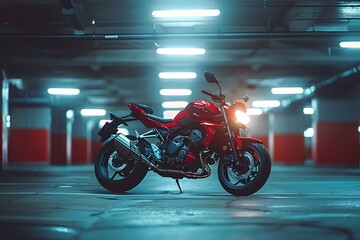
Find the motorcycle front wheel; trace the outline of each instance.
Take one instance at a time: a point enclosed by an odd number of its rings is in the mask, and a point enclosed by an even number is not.
[[[250,142],[252,143],[244,143],[243,148],[238,153],[238,163],[231,153],[220,160],[218,168],[218,177],[221,184],[224,189],[231,194],[237,196],[248,196],[258,191],[266,182],[270,174],[271,168],[271,158],[266,148],[262,144]]]
[[[99,183],[106,189],[112,192],[121,193],[129,190],[133,188],[139,184],[143,180],[146,175],[148,171],[148,166],[138,161],[121,156],[116,150],[114,144],[114,140],[111,140],[103,146],[98,155],[95,164],[95,175]],[[132,135],[127,137],[134,140]]]

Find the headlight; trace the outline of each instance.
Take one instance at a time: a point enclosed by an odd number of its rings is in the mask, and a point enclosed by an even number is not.
[[[235,112],[236,121],[243,124],[243,125],[247,125],[250,121],[250,117],[245,113],[243,111],[237,110]]]

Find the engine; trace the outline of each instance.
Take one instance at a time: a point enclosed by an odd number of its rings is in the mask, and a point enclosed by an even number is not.
[[[167,158],[167,162],[174,163],[182,163],[185,159],[189,153],[191,147],[198,143],[202,140],[202,133],[198,130],[194,129],[196,130],[189,131],[191,132],[186,136],[176,136],[175,138],[168,142],[168,143],[165,150]]]

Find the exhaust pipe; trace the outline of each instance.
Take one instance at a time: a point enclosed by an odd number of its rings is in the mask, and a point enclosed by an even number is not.
[[[144,163],[150,167],[154,169],[158,168],[153,164],[150,161],[146,156],[142,154],[136,144],[124,135],[120,134],[115,137],[115,148],[119,154],[123,156],[123,157],[132,158],[138,161],[140,161]]]
[[[144,155],[140,151],[136,144],[124,135],[120,134],[115,137],[115,148],[118,153],[124,157],[128,158],[132,158],[138,161],[142,162],[148,166],[157,173],[164,177],[171,177],[176,179],[185,177],[190,178],[203,178],[207,177],[211,174],[211,170],[207,164],[205,164],[200,152],[200,156],[202,168],[202,173],[186,172],[179,170],[165,169],[161,169],[156,166]]]

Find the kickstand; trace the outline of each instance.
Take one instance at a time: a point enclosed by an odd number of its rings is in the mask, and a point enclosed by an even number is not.
[[[180,193],[184,193],[183,192],[181,188],[179,183],[179,179],[176,179],[176,182],[178,187],[180,191]]]

